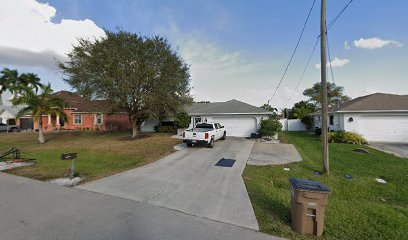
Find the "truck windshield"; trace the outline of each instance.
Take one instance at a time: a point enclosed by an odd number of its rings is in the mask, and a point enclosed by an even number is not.
[[[213,125],[211,124],[204,123],[200,123],[196,125],[196,128],[209,129],[213,129]]]

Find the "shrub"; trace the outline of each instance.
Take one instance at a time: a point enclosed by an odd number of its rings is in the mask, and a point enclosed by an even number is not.
[[[328,133],[328,141],[331,143],[338,143],[357,144],[366,144],[368,143],[366,139],[365,139],[360,135],[356,133],[343,131],[334,131],[336,132],[332,132]]]
[[[272,137],[273,136],[277,134],[282,128],[282,124],[275,118],[268,118],[270,119],[263,120],[261,121],[259,130],[258,131],[261,137],[268,136]]]
[[[301,122],[305,124],[307,129],[309,130],[312,129],[313,125],[313,117],[309,116],[304,116],[306,117],[301,118]]]
[[[170,133],[175,134],[177,131],[177,127],[175,126],[158,126],[157,128],[157,132],[166,133]]]
[[[176,114],[174,121],[174,125],[178,128],[188,128],[190,124],[190,117],[188,113],[184,112],[180,112]]]

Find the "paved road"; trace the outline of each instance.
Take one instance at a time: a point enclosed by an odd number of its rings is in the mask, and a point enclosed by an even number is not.
[[[385,152],[393,154],[400,157],[407,158],[408,158],[408,143],[397,143],[379,142],[370,142],[369,144],[373,147],[377,149],[381,150]]]
[[[241,176],[254,143],[255,142],[239,138],[230,138],[225,141],[217,141],[213,149],[202,147],[195,147],[180,151],[152,164],[79,186],[78,188],[142,202],[180,211],[188,214],[232,224],[255,230],[259,229],[243,180]],[[214,166],[221,158],[237,160],[231,168]]]
[[[251,230],[233,225],[210,220],[189,215],[176,211],[147,204],[72,188],[68,188],[6,174],[0,172],[0,240],[49,240],[53,239],[66,240],[140,240],[163,240],[172,239],[176,240],[193,239],[197,240],[218,239],[232,239],[236,240],[259,239],[279,239]]]

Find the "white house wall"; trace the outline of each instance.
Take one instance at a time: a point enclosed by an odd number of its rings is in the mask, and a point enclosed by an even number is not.
[[[360,113],[344,114],[344,130],[346,131],[355,132],[361,135],[369,141],[394,142],[408,142],[408,113]],[[354,121],[349,121],[351,117]]]
[[[218,122],[222,125],[225,125],[227,131],[227,135],[231,136],[244,137],[249,137],[251,133],[256,132],[259,128],[260,123],[262,119],[267,119],[270,117],[267,115],[259,115],[229,114],[209,115],[192,116],[189,128],[191,128],[197,123],[193,120],[200,117],[202,122]]]
[[[337,113],[335,114],[329,114],[327,118],[327,123],[330,131],[334,131],[341,130],[343,126],[343,119],[342,114],[337,114]],[[313,116],[314,126],[320,128],[321,128],[321,115],[315,115]],[[333,115],[333,124],[330,124],[330,115]]]

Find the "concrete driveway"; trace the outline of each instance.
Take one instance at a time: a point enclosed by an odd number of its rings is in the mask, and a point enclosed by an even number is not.
[[[202,147],[194,147],[177,152],[151,164],[99,180],[97,180],[77,187],[81,189],[101,193],[142,202],[146,202],[154,205],[176,210],[192,215],[232,224],[255,230],[260,230],[243,181],[241,176],[253,146],[254,142],[249,140],[238,138],[229,138],[225,141],[217,141],[213,149]],[[214,166],[221,158],[237,160],[232,167]]]
[[[298,162],[302,160],[301,156],[297,151],[293,144],[281,144],[256,142],[253,148],[248,161],[248,165],[257,165],[261,166],[268,165],[277,165],[288,164],[294,162]]]
[[[11,175],[0,173],[0,239],[9,240],[80,240],[84,239],[89,240],[188,240],[192,239],[199,240],[213,239],[218,240],[244,240],[251,239],[256,240],[281,239],[245,228],[193,216],[176,211],[147,204],[82,190],[64,187]]]
[[[370,142],[369,145],[377,149],[385,152],[390,153],[403,158],[408,158],[408,143],[399,143],[379,142]]]

